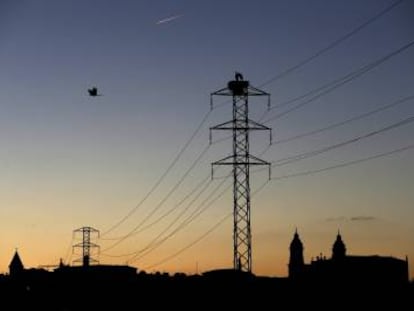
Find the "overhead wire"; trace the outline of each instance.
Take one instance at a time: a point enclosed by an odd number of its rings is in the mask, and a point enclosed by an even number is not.
[[[300,108],[313,102],[322,96],[327,94],[348,83],[368,72],[392,58],[396,56],[409,48],[414,45],[414,39],[390,53],[362,67],[355,72],[353,72],[337,80],[340,81],[332,85],[323,91],[307,100],[296,105],[274,116],[269,118],[262,121],[263,123],[267,123],[273,121],[282,117],[289,113],[299,109]]]
[[[336,80],[332,83],[329,84],[331,87],[319,94],[313,97],[309,100],[303,103],[301,103],[288,110],[283,112],[280,114],[265,121],[268,122],[284,115],[287,113],[297,109],[312,101],[344,84],[369,71],[379,65],[410,47],[414,44],[414,40],[385,56],[361,68],[356,72],[346,75],[344,78]],[[339,144],[338,146],[332,147],[328,149],[324,149],[325,151],[334,148],[338,148]],[[385,109],[389,107],[388,105],[386,108],[377,109],[376,112]],[[316,153],[312,152],[312,153],[305,156],[308,157]],[[321,130],[313,131],[314,132],[318,132]],[[350,141],[345,144],[351,143]],[[322,152],[321,150],[317,152]],[[318,90],[323,89],[319,88]],[[365,114],[364,116],[369,115]],[[292,161],[291,159],[289,163]],[[340,123],[343,124],[344,122]]]
[[[281,163],[275,164],[271,164],[277,166],[286,164],[306,158],[340,147],[360,140],[361,139],[368,137],[401,125],[405,124],[412,121],[412,118],[409,118],[409,120],[405,120],[400,123],[391,126],[368,134],[361,137],[358,137],[345,142],[344,142],[318,150],[307,153],[288,160],[288,162]],[[337,84],[332,84],[332,87],[327,91],[331,91],[344,83],[348,82],[352,80],[362,74],[374,68],[380,64],[403,51],[413,45],[414,41],[412,41],[393,52],[378,60],[366,66],[362,67],[358,73],[346,76],[346,79],[342,81]],[[389,105],[376,110],[374,111],[376,112],[383,110],[390,107],[392,105]],[[322,95],[318,94],[317,96],[310,99],[313,100]],[[364,114],[364,117],[375,112],[370,113]],[[280,116],[286,114],[286,110],[284,113],[277,115]],[[296,109],[300,107],[296,106],[292,108]],[[326,91],[322,93],[326,95]],[[299,106],[303,106],[302,102]],[[290,109],[288,112],[293,111]],[[404,101],[409,99],[403,99]],[[304,103],[308,103],[308,101]],[[341,122],[342,124],[345,122]]]
[[[316,150],[305,152],[275,160],[271,161],[271,167],[276,167],[283,166],[289,164],[312,157],[316,156],[323,153],[358,142],[364,139],[368,138],[404,125],[414,122],[414,116],[413,116],[391,124],[374,131],[371,131],[365,134],[354,137],[350,139],[321,148]],[[264,170],[263,168],[259,168],[252,172],[253,174]],[[260,154],[262,155],[269,149],[266,149]]]
[[[234,214],[231,212],[224,217],[220,220],[208,230],[196,239],[179,250],[175,253],[171,255],[166,257],[154,264],[145,268],[146,269],[151,269],[174,258],[185,251],[193,246],[202,240],[224,223],[225,219],[226,220]],[[268,179],[265,183],[260,186],[257,190],[252,193],[252,197],[253,197],[269,182]]]
[[[187,205],[179,214],[168,226],[168,228],[172,225],[193,205],[195,201],[199,199],[199,198],[208,188],[212,183],[210,176],[206,176],[208,177],[208,181],[201,190],[197,191],[199,192],[193,192],[197,194],[191,199],[193,200],[189,201]],[[115,257],[125,257],[134,255],[138,253],[140,251],[135,251],[127,253],[118,255],[110,255],[105,253],[104,256]]]
[[[152,268],[168,261],[174,258],[193,246],[202,240],[215,230],[228,219],[232,216],[232,213],[229,213],[207,231],[196,239],[187,245],[171,255],[167,257],[166,257],[152,265],[145,268],[146,269],[152,269]]]
[[[74,240],[73,235],[70,241],[69,245],[65,254],[64,260],[63,262],[68,265],[70,261],[71,257],[71,253],[72,253],[71,251],[73,246],[73,242]]]
[[[394,2],[383,10],[359,26],[343,36],[339,38],[324,48],[293,66],[262,84],[261,86],[263,86],[280,79],[285,76],[303,66],[319,56],[325,53],[361,30],[390,11],[395,7],[400,4],[404,0],[400,0]],[[176,157],[172,162],[165,172],[164,172],[151,189],[137,205],[134,209],[133,209],[124,217],[118,222],[103,233],[104,236],[118,227],[134,214],[137,209],[144,203],[151,194],[155,191],[172,168],[177,162],[188,146],[197,134],[206,120],[211,111],[211,109],[206,115],[196,130],[180,151]],[[152,215],[153,213],[148,214]]]
[[[324,54],[346,40],[353,36],[366,27],[371,24],[396,7],[401,4],[404,0],[397,0],[392,3],[384,9],[358,26],[342,36],[332,42],[325,47],[319,50],[315,53],[308,57],[304,59],[295,65],[290,67],[282,72],[262,83],[259,87],[263,87],[284,77],[303,66],[309,63],[318,57]]]
[[[414,94],[397,100],[389,104],[384,105],[375,109],[369,111],[341,121],[310,131],[299,134],[294,135],[286,138],[282,138],[277,140],[273,140],[270,146],[272,146],[288,142],[305,137],[320,133],[339,127],[370,116],[382,111],[384,111],[393,107],[414,99]]]
[[[176,164],[182,155],[196,136],[210,115],[212,110],[209,110],[205,115],[197,127],[190,137],[164,172],[158,179],[154,184],[150,190],[133,209],[130,210],[123,218],[101,234],[101,236],[104,236],[111,232],[122,224],[136,212],[142,205],[152,194],[159,186],[172,169]]]
[[[414,144],[413,144],[386,152],[363,158],[330,166],[324,168],[285,175],[275,177],[268,181],[257,189],[256,194],[263,190],[265,185],[270,182],[275,180],[279,180],[297,177],[302,176],[311,175],[331,170],[345,167],[353,165],[388,156],[406,151],[414,148]],[[174,253],[151,265],[144,268],[145,269],[151,269],[164,263],[176,257],[202,240],[224,223],[224,221],[231,217],[233,213],[229,213],[207,231],[190,243],[185,246]]]
[[[319,149],[299,154],[283,158],[272,162],[272,167],[281,166],[302,160],[311,157],[342,147],[346,146],[350,144],[358,142],[362,140],[388,131],[410,123],[414,121],[414,116],[410,117],[374,131],[369,132],[365,134],[346,140],[342,142],[338,143]]]
[[[211,145],[207,145],[183,175],[180,179],[170,190],[151,212],[146,215],[141,222],[140,222],[131,230],[125,235],[123,236],[110,246],[106,247],[103,251],[106,251],[113,248],[118,245],[125,240],[136,233],[151,217],[156,212],[160,209],[167,200],[181,184],[192,170],[206,153],[210,146]]]
[[[165,229],[160,233],[153,239],[143,248],[136,253],[133,257],[128,260],[128,262],[132,262],[142,258],[142,257],[147,255],[153,251],[179,232],[191,223],[207,210],[220,198],[231,188],[231,184],[223,189],[219,194],[212,199],[211,198],[222,186],[228,179],[224,179],[212,192],[192,213],[173,230],[167,235],[160,239],[159,238],[171,228],[175,224],[178,217]],[[210,198],[210,200],[207,204],[207,202]],[[143,254],[141,253],[146,252]]]
[[[259,120],[259,122],[268,123],[284,116],[287,114],[313,102],[321,97],[330,93],[340,87],[348,83],[370,71],[414,45],[414,40],[413,40],[388,54],[355,70],[341,77],[328,82],[323,85],[309,91],[304,94],[283,102],[270,108],[271,109],[265,112]],[[290,104],[314,94],[316,95],[296,105],[291,108],[266,119],[265,118],[270,110]],[[216,144],[229,139],[233,136],[229,135],[212,142],[212,144]],[[273,142],[266,148],[270,148],[274,143],[278,143],[280,142]],[[403,99],[404,102],[409,99]],[[307,134],[302,137],[309,135]],[[378,112],[376,111],[372,113]]]
[[[374,22],[379,19],[387,13],[391,11],[396,7],[401,4],[404,0],[395,1],[373,16],[348,32],[331,42],[323,48],[317,51],[313,54],[296,63],[296,64],[286,69],[280,73],[272,77],[259,85],[259,88],[267,85],[283,78],[302,67],[316,59],[320,56],[331,50],[340,44],[353,36]],[[214,107],[218,108],[232,101],[226,101]]]
[[[303,66],[332,49],[341,43],[354,35],[369,25],[377,20],[403,2],[403,0],[397,0],[352,30],[335,40],[325,47],[282,72],[266,81],[258,87],[261,87],[278,80]],[[154,184],[152,187],[136,206],[132,209],[122,218],[107,230],[103,231],[101,236],[104,236],[116,229],[135,213],[155,190],[156,190],[178,161],[190,144],[194,138],[196,136],[214,108],[214,107],[209,111],[208,111],[196,129],[164,172]]]
[[[414,148],[414,144],[389,151],[360,159],[359,159],[330,166],[324,168],[306,171],[291,174],[272,177],[270,181],[286,179],[296,177],[316,174],[334,169],[345,167],[361,163],[380,158],[392,155],[398,153],[406,151]]]
[[[195,186],[195,187],[190,190],[187,195],[186,195],[179,201],[170,209],[158,218],[152,222],[143,227],[139,230],[136,231],[136,233],[140,233],[156,224],[163,219],[172,213],[176,210],[186,201],[192,196],[204,185],[204,186],[200,192],[203,192],[210,185],[211,181],[210,175],[208,175],[198,183]],[[122,238],[123,236],[119,237],[111,238],[104,238],[100,240],[118,240]]]

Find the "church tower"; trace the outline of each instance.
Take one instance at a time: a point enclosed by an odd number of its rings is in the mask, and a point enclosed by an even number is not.
[[[295,278],[303,272],[304,268],[303,246],[296,229],[295,232],[293,239],[290,245],[290,258],[288,268],[289,266],[289,278]]]
[[[333,245],[332,250],[332,259],[335,260],[341,259],[345,258],[346,254],[346,247],[342,239],[339,230],[337,236],[336,240]]]
[[[24,267],[19,255],[16,248],[16,250],[15,253],[9,265],[9,272],[10,276],[15,276],[20,274],[24,271]]]

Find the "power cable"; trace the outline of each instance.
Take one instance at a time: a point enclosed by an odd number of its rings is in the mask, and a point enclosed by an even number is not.
[[[220,198],[224,195],[231,186],[231,185],[226,187],[215,197],[207,204],[206,203],[221,187],[227,179],[224,179],[212,192],[198,207],[198,208],[191,213],[188,217],[171,232],[160,240],[158,240],[175,222],[171,224],[142,249],[138,251],[136,255],[131,258],[128,262],[132,262],[140,259],[148,254],[153,251],[179,232],[196,219],[203,213],[208,209]],[[201,207],[206,204],[207,205],[203,208]],[[145,250],[146,252],[142,254]]]
[[[196,159],[187,170],[180,179],[167,194],[147,216],[136,226],[128,233],[122,237],[116,242],[104,249],[103,251],[106,251],[113,248],[118,245],[125,240],[133,235],[140,229],[143,224],[145,224],[156,211],[159,210],[166,201],[174,192],[180,185],[185,179],[192,170],[198,163],[205,154],[209,148],[210,146],[211,145],[207,145],[202,151]]]
[[[233,215],[232,214],[231,212],[224,217],[217,223],[209,229],[209,230],[186,246],[178,251],[167,257],[146,268],[146,269],[150,269],[174,258],[202,240],[215,230],[223,223],[229,218]]]
[[[190,243],[175,253],[167,257],[148,267],[145,269],[152,269],[152,268],[168,261],[174,258],[185,251],[193,246],[202,240],[224,223],[225,219],[226,220],[234,214],[232,212],[228,214],[213,226],[206,232]],[[260,191],[269,181],[267,180],[264,184],[259,187],[256,191],[252,193],[252,197]]]
[[[181,212],[176,218],[168,227],[169,228],[180,218],[194,203],[206,190],[211,184],[211,181],[210,176],[207,176],[209,181],[208,182],[194,197]],[[126,257],[130,256],[135,255],[141,251],[133,251],[135,252],[130,252],[125,254],[115,255],[104,254],[104,256],[113,257]],[[194,192],[189,193],[192,194],[196,192]],[[189,197],[188,195],[186,198]],[[203,182],[205,182],[204,179]],[[183,201],[179,202],[182,203],[182,202]],[[169,210],[172,211],[172,210],[173,209]]]
[[[339,122],[331,124],[327,126],[320,128],[307,132],[295,135],[290,137],[284,138],[278,140],[272,141],[271,146],[288,142],[298,139],[316,134],[339,127],[340,126],[348,124],[355,121],[360,120],[367,117],[379,112],[383,111],[398,105],[414,99],[414,95],[412,95],[407,97],[400,99],[390,104],[384,105],[375,109],[355,116]]]
[[[357,164],[380,158],[388,156],[408,150],[414,148],[414,144],[387,152],[356,160],[339,164],[337,165],[327,167],[320,169],[302,172],[297,173],[288,175],[284,175],[272,178],[271,181],[276,180],[286,179],[290,178],[315,174],[323,172],[334,169],[340,168]],[[219,227],[226,220],[232,216],[232,213],[229,213],[217,223],[213,226],[210,229],[195,240],[171,255],[145,268],[146,269],[151,269],[172,259],[179,255],[199,242]],[[268,181],[256,190],[256,194],[263,190]]]
[[[414,116],[410,117],[377,130],[369,132],[369,133],[355,137],[351,139],[338,143],[316,150],[311,151],[288,157],[274,161],[272,161],[272,167],[281,166],[295,162],[321,154],[353,143],[359,142],[359,141],[379,134],[393,129],[407,124],[413,122],[414,122]]]
[[[165,171],[155,183],[148,193],[144,196],[142,200],[131,210],[119,221],[107,230],[102,233],[101,236],[104,236],[111,232],[118,227],[134,214],[138,209],[159,186],[175,165],[198,133],[210,115],[211,111],[210,109],[205,115],[196,129],[181,149],[177,155],[170,164]]]
[[[284,71],[268,80],[258,87],[261,87],[280,79],[310,62],[320,56],[332,49],[347,39],[351,37],[390,11],[403,2],[403,0],[398,0],[393,3],[372,17],[349,32],[329,44],[329,45]],[[181,149],[177,155],[165,171],[155,183],[148,193],[144,196],[142,200],[120,220],[107,230],[103,232],[101,236],[104,236],[116,229],[135,213],[138,209],[159,186],[177,162],[199,131],[211,112],[210,109],[204,117],[195,131]]]
[[[305,101],[296,105],[291,108],[280,113],[263,121],[263,123],[267,123],[273,121],[282,117],[289,113],[299,109],[308,104],[342,86],[349,82],[350,82],[359,77],[392,58],[414,45],[414,40],[413,40],[390,53],[383,57],[371,63],[362,67],[355,72],[349,74],[338,80],[339,81],[331,86],[325,90]]]
[[[280,180],[285,179],[302,176],[311,175],[335,169],[349,166],[380,158],[384,157],[405,151],[414,148],[414,143],[413,145],[409,145],[405,147],[400,148],[387,152],[375,155],[360,159],[331,166],[319,169],[295,173],[287,175],[285,175],[274,177],[271,178],[271,181],[276,180]]]
[[[206,183],[208,183],[202,188],[201,193],[210,185],[211,179],[209,175],[208,175],[197,184],[196,185],[184,198],[179,201],[170,209],[168,211],[152,222],[138,230],[134,233],[140,233],[148,229],[169,215],[177,209],[195,193]],[[118,240],[123,238],[123,236],[119,237],[111,238],[105,238],[100,240]],[[114,256],[117,257],[119,256]]]
[[[318,51],[312,55],[304,59],[295,65],[289,68],[275,76],[271,78],[258,87],[262,87],[268,84],[278,80],[284,77],[303,66],[332,49],[341,43],[354,35],[369,25],[374,22],[387,13],[403,2],[403,0],[399,0],[394,2],[390,5],[369,19],[352,30],[329,44],[325,47]]]

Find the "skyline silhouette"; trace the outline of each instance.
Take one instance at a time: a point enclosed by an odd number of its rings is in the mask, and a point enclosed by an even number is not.
[[[309,265],[305,263],[304,246],[299,236],[298,229],[295,229],[289,248],[289,262],[287,265],[287,278],[295,280],[305,279],[315,274],[319,277],[322,277],[324,269],[320,269],[325,265],[329,267],[333,263],[341,263],[340,269],[344,269],[346,272],[345,276],[349,277],[349,272],[345,264],[345,258],[349,263],[351,269],[355,269],[362,277],[371,279],[377,276],[385,282],[398,283],[405,284],[410,282],[414,284],[414,279],[409,280],[409,265],[407,256],[403,259],[396,258],[392,256],[384,256],[380,254],[361,254],[356,256],[348,254],[346,245],[342,238],[341,234],[338,229],[335,241],[332,245],[330,258],[321,252],[317,255],[311,257]],[[64,262],[62,258],[56,264],[34,267],[25,267],[19,254],[17,247],[9,264],[9,272],[5,274],[12,277],[17,275],[26,270],[36,270],[36,269],[52,271],[58,268],[82,267],[86,268],[90,266],[106,266],[101,264],[92,256],[99,256],[99,251],[95,252],[91,249],[99,249],[99,245],[92,243],[91,234],[99,234],[99,230],[91,227],[83,227],[73,231],[82,234],[82,241],[73,245],[73,249],[77,248],[81,248],[80,257],[70,262]],[[240,266],[231,267],[229,263],[228,268],[218,267],[212,271],[229,270],[239,270],[243,272]],[[146,273],[143,269],[131,267],[130,273],[137,270]],[[366,276],[362,276],[361,271],[373,269]],[[392,277],[388,279],[383,277],[388,274]],[[176,273],[186,275],[182,271]],[[317,271],[312,273],[313,268]],[[283,276],[274,276],[276,277],[283,278]],[[170,274],[166,270],[164,273]],[[198,270],[197,272],[191,274],[198,274]]]
[[[374,308],[386,305],[398,309],[407,306],[414,293],[414,280],[408,281],[408,261],[390,257],[374,256],[354,256],[347,253],[345,244],[339,232],[332,246],[332,255],[328,258],[322,255],[306,265],[303,258],[303,245],[296,230],[290,245],[289,277],[260,276],[232,268],[216,269],[192,274],[159,272],[151,273],[126,265],[105,265],[89,262],[89,255],[84,253],[81,265],[65,265],[62,261],[52,270],[25,268],[16,249],[9,266],[9,274],[0,276],[0,291],[2,295],[2,305],[19,309],[25,307],[42,307],[42,310],[72,310],[79,309],[79,298],[82,294],[99,295],[99,299],[82,299],[82,307],[103,307],[113,306],[119,308],[130,307],[139,302],[147,306],[158,307],[164,306],[185,308],[199,300],[205,301],[205,306],[225,305],[240,306],[269,307],[269,303],[282,305],[299,306],[306,302],[307,307],[316,306],[323,310],[325,306],[322,302],[327,299],[343,307],[357,304],[361,307]],[[236,292],[246,293],[244,299],[234,299]]]
[[[183,0],[167,3],[156,0],[149,5],[139,1],[102,2],[76,0],[66,3],[47,0],[37,3],[7,1],[0,3],[0,86],[0,172],[0,273],[6,273],[16,247],[26,267],[53,266],[62,261],[66,264],[78,258],[71,248],[81,242],[71,231],[86,226],[100,230],[101,236],[90,241],[100,246],[99,261],[102,265],[128,265],[151,274],[158,271],[190,274],[238,265],[231,250],[233,243],[233,187],[230,167],[215,168],[211,179],[211,163],[232,153],[232,143],[227,132],[214,133],[209,142],[211,128],[232,118],[231,97],[210,104],[210,94],[232,80],[245,81],[271,95],[270,108],[259,97],[249,99],[249,119],[272,129],[271,146],[267,136],[251,133],[250,154],[271,164],[271,175],[263,168],[252,166],[249,177],[251,186],[252,270],[255,275],[281,278],[288,277],[289,254],[286,250],[295,227],[299,229],[305,249],[305,262],[331,252],[332,234],[339,230],[346,238],[347,252],[353,256],[380,256],[407,260],[410,267],[414,265],[413,151],[414,96],[412,83],[414,75],[414,3],[408,0],[326,1],[264,1],[259,5],[253,1],[210,1],[205,3]],[[414,272],[411,268],[409,278],[414,279]]]

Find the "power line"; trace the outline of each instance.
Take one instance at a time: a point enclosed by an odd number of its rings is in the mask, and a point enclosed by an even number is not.
[[[165,171],[155,183],[148,193],[144,196],[142,200],[119,221],[107,230],[102,233],[101,236],[105,236],[107,234],[111,232],[118,227],[134,214],[138,209],[159,186],[175,165],[198,133],[210,115],[211,111],[210,109],[205,115],[196,129],[181,149],[177,155],[170,164]]]
[[[339,45],[341,43],[345,41],[362,30],[366,27],[374,22],[403,2],[405,0],[397,0],[384,9],[361,24],[347,33],[336,39],[323,48],[292,66],[286,69],[282,72],[267,80],[258,86],[260,88],[281,79],[300,68]],[[218,108],[224,106],[232,101],[226,101],[222,103],[215,106],[214,108]]]
[[[405,147],[400,148],[387,152],[378,154],[364,158],[331,166],[315,170],[301,172],[293,174],[274,177],[270,180],[278,180],[314,174],[361,163],[375,159],[388,156],[408,150],[414,148],[414,145],[410,145]],[[365,134],[344,142],[318,150],[280,160],[278,161],[283,161],[290,158],[289,162],[283,162],[282,165],[285,164],[290,163],[294,160],[302,159],[306,156],[307,157],[311,156],[351,143],[392,129],[414,121],[414,117],[408,118],[378,130]],[[227,219],[233,214],[229,214],[216,224],[205,233],[195,240],[175,253],[169,256],[149,267],[146,269],[150,269],[167,261],[177,256],[200,241],[213,231]],[[267,181],[255,191],[254,194],[258,193],[266,186],[269,181]]]
[[[374,22],[387,13],[403,2],[403,0],[397,0],[383,10],[378,13],[360,25],[344,35],[329,44],[325,47],[318,51],[312,55],[304,59],[295,65],[289,68],[275,76],[271,78],[258,87],[262,87],[268,84],[278,80],[284,77],[303,66],[332,49],[341,43],[354,35],[369,25]]]
[[[410,117],[382,128],[353,138],[342,142],[325,147],[320,149],[307,152],[277,160],[272,162],[272,167],[281,166],[295,162],[324,153],[325,152],[345,146],[376,135],[407,124],[413,122],[414,122],[414,116]]]
[[[206,207],[202,208],[207,202],[221,187],[225,181],[224,179],[199,205],[186,219],[165,238],[161,242],[156,245],[156,247],[160,246],[164,241],[171,237],[186,226],[197,218],[201,214],[205,211],[227,191],[230,187],[227,187],[218,195],[208,203]],[[207,188],[211,183],[209,182],[188,204],[186,208],[182,211],[178,217],[171,222],[169,226],[165,229],[145,247],[139,250],[126,254],[116,255],[104,254],[104,256],[111,257],[125,257],[134,255],[138,255],[147,249],[153,244],[155,243],[157,239],[176,223],[181,217],[192,205]]]
[[[331,166],[315,170],[306,171],[293,174],[280,176],[272,178],[271,181],[275,180],[279,180],[302,176],[310,175],[319,173],[334,169],[340,168],[357,164],[380,158],[403,152],[410,149],[414,149],[414,144],[387,152],[360,159]],[[146,269],[151,269],[174,258],[202,240],[221,225],[226,220],[232,216],[232,213],[230,213],[213,226],[206,232],[195,240],[171,255],[161,260],[150,266],[146,267]],[[265,186],[269,181],[268,181],[260,187],[254,193],[257,194],[266,187]]]
[[[134,256],[128,261],[131,262],[138,260],[147,255],[153,251],[179,232],[191,223],[212,206],[217,200],[223,196],[232,185],[226,187],[203,208],[202,208],[205,204],[221,187],[227,179],[224,179],[212,192],[188,217],[171,232],[167,235],[158,241],[157,241],[175,222],[171,224],[149,243]],[[142,254],[145,250],[146,252]]]
[[[361,30],[391,10],[402,2],[402,0],[395,2],[373,17],[350,32],[341,37],[330,44],[328,46],[283,72],[262,84],[265,85],[277,80],[290,73],[302,66],[308,63],[317,57],[325,53]],[[133,209],[123,218],[117,223],[109,229],[102,234],[105,235],[112,231],[126,221],[146,200],[158,187],[166,176],[177,162],[183,153],[201,128],[203,124],[207,118],[210,112],[209,111],[204,118],[199,126],[190,138],[164,173],[158,180],[144,198],[139,202],[137,206]],[[149,215],[146,219],[152,216],[152,215],[156,210],[149,214]],[[284,114],[293,110],[292,109],[283,113]],[[321,97],[320,93],[317,97]],[[298,108],[294,107],[294,111]],[[126,238],[129,234],[123,237]],[[281,115],[275,116],[280,117]],[[302,102],[301,106],[304,104]],[[265,121],[267,122],[271,120]]]
[[[310,95],[317,94],[311,98],[285,111],[263,121],[268,112],[265,112],[259,120],[262,122],[267,123],[283,116],[302,107],[331,92],[343,85],[357,78],[373,69],[393,57],[412,46],[414,42],[413,40],[407,44],[381,58],[347,74],[341,77],[327,83],[306,93],[272,107],[270,109],[281,107],[293,103]],[[356,120],[358,120],[407,101],[413,99],[413,96],[409,96],[394,103],[384,106],[372,111],[341,122],[333,125],[302,134],[297,135],[290,138],[274,141],[270,144],[262,154],[268,150],[273,144],[277,144],[308,136],[346,124]],[[215,141],[211,144],[217,144],[222,142],[231,138],[233,136],[226,136]]]
[[[181,218],[181,217],[192,205],[206,190],[211,184],[211,181],[210,176],[207,176],[208,183],[200,190],[181,212],[170,224],[168,227],[169,228],[177,221]],[[125,257],[135,255],[140,252],[142,251],[133,251],[135,252],[130,252],[126,254],[116,255],[103,254],[105,255],[103,256],[116,257]],[[189,194],[191,194],[191,195],[196,192],[195,191]],[[205,182],[205,180],[202,181]],[[202,185],[202,183],[199,184]],[[182,202],[183,201],[179,202],[182,203]],[[173,209],[169,210],[172,211],[172,210]]]
[[[332,49],[344,41],[357,33],[370,24],[374,22],[400,4],[404,0],[399,0],[394,2],[383,10],[378,13],[354,29],[329,44],[329,45],[291,67],[282,72],[263,83],[260,87],[264,86],[272,82],[276,81],[296,70],[320,56]],[[136,212],[148,198],[159,186],[175,165],[199,131],[211,112],[211,110],[209,110],[202,120],[199,125],[189,139],[184,145],[166,170],[155,183],[148,193],[144,196],[142,200],[122,218],[110,228],[102,233],[103,237],[114,230],[122,224]]]
[[[325,152],[360,140],[366,138],[370,137],[375,135],[395,128],[409,123],[414,121],[414,117],[410,117],[408,118],[380,129],[354,138],[341,143],[337,144],[318,150],[294,156],[276,161],[281,163],[276,165],[282,165],[286,164]],[[365,162],[369,160],[375,159],[414,148],[414,144],[406,147],[400,148],[389,152],[383,153],[365,158],[328,167],[316,170],[309,171],[288,175],[272,178],[272,180],[276,180],[312,174],[318,173],[329,170]],[[162,263],[173,258],[174,257],[187,249],[199,241],[213,230],[210,229],[206,234],[204,234],[199,238],[188,245],[176,253],[164,259],[151,267]],[[267,183],[264,184],[255,191],[255,195],[256,194],[261,191]],[[216,224],[213,228],[219,227]],[[150,242],[149,247],[152,246]]]
[[[380,107],[375,109],[358,115],[336,123],[334,123],[324,127],[307,132],[295,135],[287,138],[283,138],[278,140],[272,141],[271,146],[288,142],[301,138],[309,136],[339,127],[340,126],[348,124],[355,121],[360,120],[367,117],[379,112],[383,111],[408,101],[414,99],[414,95],[412,95],[407,97],[400,99],[390,104],[384,105]]]
[[[339,143],[334,144],[323,148],[287,157],[280,159],[271,161],[273,167],[277,167],[282,166],[305,159],[336,149],[359,141],[387,131],[404,125],[409,123],[414,122],[414,117],[410,117],[405,119],[382,128],[377,130],[366,133]],[[252,173],[256,173],[261,171],[264,169],[257,169]],[[263,155],[269,148],[265,148],[261,155]]]
[[[70,262],[71,258],[72,252],[71,252],[74,239],[73,235],[68,246],[64,259],[64,263],[67,264]]]
[[[222,219],[213,226],[206,232],[196,239],[189,244],[182,248],[180,250],[173,254],[150,266],[145,269],[150,269],[161,264],[166,262],[174,258],[185,251],[193,246],[202,240],[224,223],[225,220],[232,216],[232,213],[229,213]],[[268,179],[264,184],[263,184],[256,190],[252,193],[252,197],[260,191],[269,181]],[[230,187],[228,187],[224,190],[226,190]]]
[[[357,164],[384,157],[409,150],[414,148],[414,145],[408,145],[408,146],[400,148],[387,152],[378,154],[364,158],[331,166],[319,169],[300,172],[292,174],[284,175],[271,178],[268,182],[276,180],[280,180],[316,174],[335,169],[349,166]],[[266,184],[264,184],[256,190],[254,194],[261,192]]]
[[[281,118],[287,114],[296,110],[314,101],[322,96],[327,94],[349,82],[350,82],[359,77],[392,58],[414,45],[414,40],[413,40],[390,53],[383,57],[362,67],[356,71],[349,74],[337,80],[338,81],[324,91],[323,91],[307,100],[294,106],[293,107],[263,121],[265,123]]]
[[[147,225],[136,231],[136,233],[138,233],[142,232],[151,227],[169,215],[173,212],[178,208],[195,193],[207,182],[207,184],[202,188],[201,193],[210,185],[211,179],[209,175],[208,175],[203,179],[191,190],[190,190],[188,194],[165,213],[155,220]],[[119,237],[111,238],[105,238],[100,240],[118,240],[123,238],[123,236]],[[118,257],[120,256],[116,256],[114,257]]]
[[[306,64],[335,47],[344,41],[357,33],[367,26],[375,21],[390,11],[402,2],[404,0],[398,0],[357,27],[348,33],[334,41],[324,48],[281,73],[260,85],[263,86],[280,79]],[[142,200],[120,220],[107,230],[102,233],[103,237],[114,230],[122,224],[135,213],[138,209],[159,186],[172,169],[173,168],[194,138],[198,133],[210,114],[211,110],[209,110],[202,120],[199,125],[189,139],[184,145],[166,170],[155,183],[148,193],[144,196]]]
[[[319,94],[311,99],[311,101],[330,91],[358,77],[364,73],[369,71],[387,60],[413,45],[414,41],[412,41],[393,52],[380,59],[361,68],[356,72],[351,73],[344,77],[329,84],[333,86],[326,91]],[[413,116],[397,123],[373,132],[352,139],[341,143],[318,150],[295,156],[285,160],[289,161],[285,162],[276,165],[281,165],[286,164],[306,158],[352,143],[360,140],[383,132],[410,122],[414,121]],[[363,115],[364,117],[374,113],[388,108],[393,105],[389,105],[377,109],[373,112],[367,113]],[[289,110],[283,113],[278,115],[279,116],[286,114],[288,112],[295,110],[304,105],[302,102],[301,104],[296,106]],[[348,123],[352,121],[347,120]],[[408,100],[407,98],[402,100]],[[309,103],[308,101],[304,103]],[[362,118],[361,116],[358,118]],[[343,124],[344,122],[340,123]]]
[[[286,164],[316,155],[363,139],[389,130],[414,121],[414,116],[409,118],[401,121],[386,127],[352,139],[348,140],[344,142],[313,151],[279,160],[276,162],[282,162],[284,163],[273,164],[277,166]],[[322,169],[313,171],[303,172],[302,173],[278,177],[276,179],[300,176],[302,175],[325,171],[326,170],[350,165],[366,161],[372,159],[388,155],[397,152],[406,150],[407,148],[402,149],[404,150],[396,150],[388,153],[382,154],[367,158]],[[339,123],[341,125],[350,122],[353,120],[359,119],[380,111],[384,110],[401,103],[413,98],[413,96],[409,96],[393,103],[388,105],[383,106],[374,110],[363,114],[353,118],[343,121]],[[156,241],[166,230],[165,230],[146,246],[143,250],[150,248]],[[169,238],[178,231],[175,231],[166,238]],[[261,190],[266,183],[261,187],[259,188],[257,192]],[[165,238],[160,242],[164,242],[166,240]],[[155,246],[157,247],[161,244],[159,243]],[[184,226],[188,223],[183,222]],[[333,128],[332,124],[329,128]],[[319,128],[318,132],[322,130]],[[337,123],[336,126],[340,126]],[[148,252],[144,255],[147,255],[149,252]],[[171,226],[166,229],[168,230]],[[273,181],[275,178],[272,178]]]
[[[169,256],[146,268],[147,269],[152,269],[152,268],[168,261],[182,253],[193,246],[206,237],[211,233],[229,218],[232,216],[232,213],[229,213],[213,226],[206,232],[195,240],[183,248]]]
[[[272,178],[271,181],[276,180],[280,180],[285,179],[302,176],[311,175],[323,172],[330,170],[349,166],[361,163],[380,158],[388,156],[408,150],[414,148],[414,143],[413,145],[409,145],[405,147],[400,148],[387,152],[378,154],[364,158],[331,166],[319,169],[300,172],[292,174],[279,176],[275,177]]]
[[[180,179],[167,194],[147,216],[136,226],[128,233],[119,239],[119,240],[103,250],[104,251],[111,249],[118,245],[125,240],[133,235],[140,229],[143,224],[145,224],[156,211],[159,210],[166,201],[174,192],[180,185],[185,179],[192,170],[198,163],[205,154],[209,148],[210,146],[211,145],[207,145],[204,149],[183,175]]]
[[[271,110],[285,106],[297,101],[305,98],[309,96],[317,93],[323,91],[323,90],[335,85],[351,77],[357,76],[364,73],[365,67],[369,67],[371,64],[367,64],[367,65],[363,67],[349,73],[344,76],[341,77],[333,80],[326,83],[321,86],[311,90],[303,94],[286,101],[282,102],[271,107],[269,110]],[[375,64],[378,60],[376,62],[372,63],[373,64]]]

